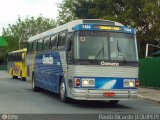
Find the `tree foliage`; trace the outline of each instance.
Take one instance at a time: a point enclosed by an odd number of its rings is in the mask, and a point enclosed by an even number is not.
[[[57,19],[57,21],[58,25],[62,25],[63,24],[71,21],[75,19],[76,19],[74,12],[73,13],[74,7],[74,3],[75,5],[74,0],[63,0],[62,3],[61,2],[58,6],[59,10],[57,11],[59,11],[59,15]]]
[[[6,63],[8,52],[16,50],[19,48],[18,43],[18,38],[13,36],[5,36],[7,37],[2,37],[7,41],[8,45],[6,46],[0,47],[0,64],[6,64]]]
[[[39,17],[35,18],[36,17],[31,17],[27,16],[24,20],[19,16],[15,24],[9,24],[7,28],[3,28],[3,30],[2,37],[6,39],[8,43],[8,46],[0,48],[0,61],[3,57],[4,61],[7,57],[7,53],[11,51],[19,49],[19,44],[21,49],[22,48],[26,47],[26,44],[25,44],[30,37],[45,31],[53,28],[57,25],[56,24],[55,20],[51,19],[45,18],[40,15]],[[19,43],[20,41],[20,45]]]
[[[145,51],[145,44],[147,43],[158,44],[160,40],[160,0],[63,0],[62,4],[60,6],[59,19],[64,23],[77,18],[88,19],[105,19],[117,21],[129,26],[135,27],[137,30],[137,36],[140,55],[143,56]],[[67,18],[66,16],[67,13]]]
[[[32,17],[27,16],[27,18],[23,20],[22,21],[21,17],[18,17],[16,24],[11,25],[10,23],[8,26],[8,28],[3,28],[3,31],[2,36],[8,37],[12,37],[16,38],[15,37],[22,42],[26,42],[30,37],[45,31],[55,27],[56,26],[56,22],[54,20],[42,17],[43,16],[36,17],[38,18]]]

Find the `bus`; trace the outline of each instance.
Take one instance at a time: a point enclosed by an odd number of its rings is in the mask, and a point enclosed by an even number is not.
[[[19,76],[22,80],[26,80],[26,55],[27,49],[25,48],[23,49],[9,52],[8,55],[8,73],[14,78],[18,78]]]
[[[133,99],[137,98],[137,88],[139,84],[138,75],[138,57],[136,35],[136,30],[133,28],[124,25],[118,22],[108,20],[92,19],[78,19],[80,20],[75,20],[42,33],[32,37],[28,40],[27,55],[27,78],[32,81],[32,87],[34,91],[38,91],[40,88],[59,94],[61,102],[66,102],[70,99],[79,100],[93,100],[108,101],[109,103],[116,104],[121,100],[126,100]]]

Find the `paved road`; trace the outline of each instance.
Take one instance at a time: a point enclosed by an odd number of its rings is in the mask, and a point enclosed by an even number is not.
[[[160,104],[147,101],[139,100],[125,101],[121,101],[118,105],[112,106],[110,105],[106,102],[102,102],[72,101],[71,103],[67,104],[60,102],[59,97],[59,96],[53,93],[47,92],[42,90],[39,92],[33,92],[31,88],[31,84],[20,80],[21,79],[13,79],[9,76],[4,71],[0,71],[0,114],[6,113],[15,114],[102,114],[114,112],[118,112],[141,113],[156,113],[160,111]]]

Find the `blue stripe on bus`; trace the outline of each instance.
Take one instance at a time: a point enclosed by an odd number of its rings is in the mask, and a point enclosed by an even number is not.
[[[112,78],[108,77],[110,78],[106,77],[108,78],[96,78],[96,83],[95,87],[99,89],[125,89],[127,88],[123,86],[124,80],[125,79],[132,79],[130,78]],[[134,88],[136,87],[132,88],[132,89],[136,89]],[[136,80],[135,78],[134,80]]]

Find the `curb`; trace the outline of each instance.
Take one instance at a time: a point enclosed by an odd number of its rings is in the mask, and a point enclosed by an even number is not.
[[[140,95],[138,95],[138,98],[141,99],[147,100],[153,102],[155,102],[160,104],[160,100],[158,99],[156,99],[144,96]]]
[[[151,89],[160,90],[160,87],[156,87],[144,86],[140,86],[139,88]]]

